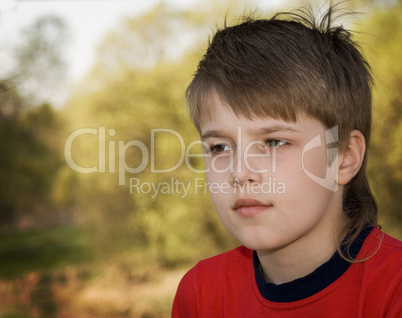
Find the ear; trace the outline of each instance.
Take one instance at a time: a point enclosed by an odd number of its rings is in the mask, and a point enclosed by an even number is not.
[[[345,185],[357,174],[360,169],[362,165],[366,149],[366,144],[365,139],[362,133],[357,130],[353,130],[350,134],[348,143],[347,147],[339,156],[338,185]]]

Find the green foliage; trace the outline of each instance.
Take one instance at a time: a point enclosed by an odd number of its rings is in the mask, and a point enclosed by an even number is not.
[[[58,210],[55,203],[53,191],[56,176],[62,163],[58,150],[59,139],[57,132],[62,126],[60,118],[50,104],[43,102],[44,87],[48,91],[53,86],[48,83],[56,84],[64,68],[64,60],[62,55],[63,45],[67,35],[66,25],[62,19],[54,16],[47,16],[39,19],[22,32],[20,40],[11,52],[15,53],[10,58],[12,68],[0,71],[0,143],[1,147],[0,166],[0,226],[14,226],[23,219],[30,218],[32,223],[44,219],[55,218],[51,214]]]
[[[21,32],[20,41],[15,45],[13,57],[16,65],[7,77],[15,81],[20,87],[19,93],[26,98],[31,100],[30,105],[32,106],[44,99],[48,98],[50,90],[57,90],[59,85],[64,84],[63,80],[66,70],[66,64],[64,52],[69,38],[69,34],[66,22],[60,17],[51,15],[47,15],[39,18]]]
[[[402,62],[400,58],[400,53],[402,49],[402,22],[400,18],[402,11],[402,2],[390,7],[376,8],[371,16],[361,24],[361,29],[370,31],[365,33],[366,54],[372,67],[375,79],[374,100],[374,110],[373,131],[371,139],[371,144],[369,164],[369,171],[375,193],[379,201],[380,210],[385,226],[393,230],[394,235],[402,237],[400,230],[402,223],[402,202],[401,198],[402,190],[402,145],[400,141],[402,137],[402,95],[401,91],[402,79]]]
[[[43,134],[48,133],[54,123],[53,110],[46,105],[44,105],[27,112],[24,116],[0,117],[0,141],[2,152],[0,159],[0,190],[2,194],[2,198],[0,201],[0,224],[8,223],[15,220],[19,214],[29,211],[31,213],[40,208],[51,200],[50,195],[54,179],[54,175],[58,168],[61,164],[61,160],[55,155],[53,151],[44,141],[38,132],[41,130]],[[43,114],[48,118],[43,118]]]
[[[88,248],[88,239],[85,234],[78,227],[58,227],[50,229],[39,229],[16,232],[0,235],[0,257],[1,261],[0,274],[0,279],[12,279],[26,273],[54,269],[73,264],[81,264],[89,261],[92,257],[90,250]]]
[[[26,102],[19,94],[15,84],[12,80],[8,79],[0,80],[0,116],[6,117],[7,116],[14,116],[21,111],[21,109],[25,108]]]

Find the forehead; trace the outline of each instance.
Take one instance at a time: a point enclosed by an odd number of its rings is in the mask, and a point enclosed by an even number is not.
[[[216,86],[198,93],[198,98],[189,103],[190,114],[197,128],[201,131],[202,127],[218,118],[229,117],[246,118],[255,121],[259,119],[265,119],[269,118],[281,120],[288,123],[297,121],[298,115],[302,113],[302,109],[290,103],[286,103],[286,99],[280,100],[276,98],[273,100],[264,95],[237,92],[228,95],[228,92],[219,90]]]
[[[270,116],[246,116],[242,114],[236,114],[229,104],[222,100],[216,93],[215,96],[211,96],[211,100],[207,107],[208,107],[208,115],[203,117],[200,123],[200,133],[203,140],[209,137],[223,137],[234,133],[238,133],[239,126],[243,132],[255,135],[263,135],[277,132],[296,133],[311,130],[310,128],[315,128],[319,130],[325,129],[321,122],[310,116],[302,114],[298,115],[295,121],[289,121],[279,118],[274,118]]]

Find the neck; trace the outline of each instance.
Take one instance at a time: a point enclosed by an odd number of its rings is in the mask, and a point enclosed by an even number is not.
[[[260,261],[260,271],[266,282],[273,283],[277,285],[292,281],[305,276],[311,273],[320,266],[330,259],[337,249],[340,242],[340,238],[343,238],[343,233],[338,227],[329,232],[323,233],[317,237],[316,233],[312,233],[299,239],[284,247],[273,251],[256,251]]]

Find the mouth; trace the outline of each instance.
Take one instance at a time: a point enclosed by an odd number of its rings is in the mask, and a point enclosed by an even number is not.
[[[248,218],[253,217],[258,214],[272,207],[272,204],[265,204],[257,200],[249,198],[244,198],[242,199],[238,199],[232,207],[233,210],[238,214],[243,217],[247,217]]]

